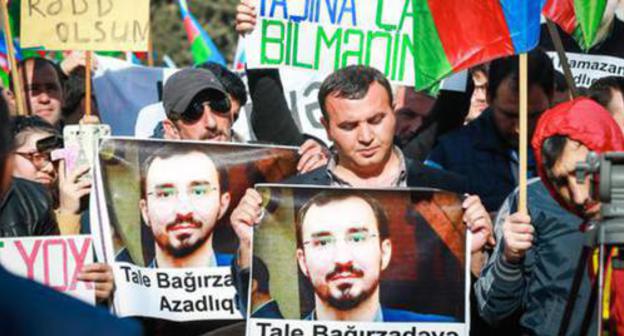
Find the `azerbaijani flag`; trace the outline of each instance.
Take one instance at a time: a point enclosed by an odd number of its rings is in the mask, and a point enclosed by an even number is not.
[[[9,83],[10,75],[10,64],[8,56],[6,41],[4,35],[5,34],[0,34],[0,78],[2,81],[4,87],[8,87]],[[14,40],[14,44],[16,61],[19,62],[22,58],[22,53],[21,55],[19,44]]]
[[[236,71],[245,71],[246,59],[245,44],[241,37],[239,40],[236,51],[233,64],[233,69]]]
[[[188,39],[191,44],[191,50],[195,64],[200,64],[210,61],[226,66],[225,60],[210,37],[193,16],[188,9],[187,0],[178,0]]]
[[[538,45],[540,30],[540,14],[546,0],[413,0],[411,5],[415,20],[413,28],[416,54],[414,60],[416,78],[415,89],[427,89],[443,78],[451,74],[500,57],[527,52]]]
[[[597,35],[606,12],[608,3],[616,0],[548,0],[542,14],[557,24],[567,33],[574,37],[581,48],[587,51],[596,44]]]

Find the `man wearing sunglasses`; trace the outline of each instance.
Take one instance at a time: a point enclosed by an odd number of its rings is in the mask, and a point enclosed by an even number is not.
[[[205,140],[218,141],[231,141],[232,135],[231,129],[234,119],[231,102],[223,86],[213,74],[207,70],[186,68],[176,73],[166,83],[163,94],[163,102],[167,118],[163,122],[165,137],[171,139]]]
[[[221,82],[212,71],[198,68],[187,68],[176,73],[167,80],[163,90],[163,103],[165,110],[166,118],[163,122],[164,138],[169,139],[227,141],[236,141],[236,137],[232,130],[233,123],[236,119],[242,103],[228,92]],[[297,168],[300,173],[305,173],[322,166],[326,164],[328,156],[325,149],[316,141],[312,139],[308,139],[301,144],[299,152],[301,156]]]

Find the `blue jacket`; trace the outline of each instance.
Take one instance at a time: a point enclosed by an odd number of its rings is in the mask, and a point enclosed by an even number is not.
[[[272,300],[273,301],[268,302],[252,313],[252,317],[257,318],[283,319],[283,315],[276,301]]]
[[[451,317],[441,315],[427,314],[422,314],[400,309],[394,309],[385,307],[381,307],[381,321],[373,321],[376,322],[443,322],[455,322],[455,319]],[[311,313],[305,317],[305,320],[316,320],[315,310]]]
[[[479,196],[488,211],[497,211],[505,199],[515,188],[518,184],[516,174],[518,163],[516,156],[509,148],[499,134],[494,123],[492,109],[486,109],[481,116],[465,126],[440,138],[437,145],[433,150],[426,161],[427,165],[456,173],[466,178],[468,192]],[[529,148],[529,176],[535,176],[535,167],[533,158],[532,149]]]
[[[514,314],[518,314],[520,326],[527,335],[557,335],[560,327],[585,239],[580,229],[582,219],[563,209],[552,197],[540,179],[536,178],[528,183],[528,208],[535,231],[533,246],[527,253],[522,263],[512,264],[505,261],[502,256],[504,244],[502,225],[506,216],[516,210],[517,192],[511,195],[502,207],[495,224],[495,229],[497,245],[475,284],[475,292],[479,314],[492,325]],[[586,271],[588,267],[584,267],[584,273],[568,329],[568,335],[579,335],[585,310],[588,306],[590,291],[590,282]],[[587,334],[594,335],[595,331]]]
[[[92,307],[84,303],[59,292],[23,278],[11,275],[0,266],[0,323],[2,335],[22,335],[35,336],[39,335],[54,336],[88,335],[92,336],[103,335],[141,335],[141,328],[139,324],[129,319],[118,319],[109,314],[105,309]]]

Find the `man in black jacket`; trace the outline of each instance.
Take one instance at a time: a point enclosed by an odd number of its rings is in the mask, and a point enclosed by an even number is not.
[[[401,152],[393,143],[396,124],[395,115],[392,109],[392,93],[389,83],[382,73],[375,69],[364,66],[350,66],[337,71],[324,80],[319,91],[319,102],[323,116],[322,121],[329,138],[335,143],[335,150],[327,165],[307,173],[288,179],[284,183],[352,187],[386,188],[399,187],[427,187],[443,189],[461,193],[466,191],[464,180],[450,173],[427,167],[414,160],[406,159]],[[231,223],[240,240],[239,258],[234,266],[235,279],[243,281],[237,285],[244,299],[245,282],[249,278],[244,274],[250,263],[251,229],[254,224],[259,223],[262,198],[256,190],[248,189],[239,204],[231,214]],[[491,238],[491,219],[477,196],[469,196],[462,205],[466,210],[464,220],[474,235],[472,251],[479,251]]]

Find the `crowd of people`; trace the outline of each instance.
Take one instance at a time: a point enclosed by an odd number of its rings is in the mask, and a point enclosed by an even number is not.
[[[252,103],[250,121],[259,142],[299,147],[298,174],[285,180],[285,184],[364,188],[432,187],[467,195],[463,203],[465,227],[472,232],[471,330],[474,335],[577,335],[595,333],[597,320],[586,316],[597,308],[592,270],[577,263],[586,253],[584,232],[601,219],[601,208],[588,177],[579,180],[575,172],[577,162],[585,161],[589,152],[624,151],[624,76],[599,77],[588,87],[571,88],[551,60],[552,43],[545,29],[539,47],[528,53],[528,112],[530,145],[528,149],[528,213],[518,209],[519,157],[519,57],[504,57],[471,69],[465,92],[442,91],[436,96],[391,83],[379,70],[358,64],[337,70],[322,81],[318,94],[322,125],[331,144],[303,133],[293,119],[277,69],[247,69],[245,83],[239,74],[213,62],[179,70],[167,80],[161,95],[166,117],[154,130],[153,139],[231,142],[244,142],[232,128],[248,98]],[[50,154],[63,146],[63,128],[68,125],[98,123],[97,97],[93,95],[92,115],[85,115],[84,72],[84,57],[79,53],[71,53],[59,64],[44,57],[23,59],[18,64],[28,115],[17,116],[13,84],[3,89],[0,104],[0,238],[89,233],[89,198],[93,184],[84,177],[92,168],[83,164],[67,172],[64,160],[57,160]],[[10,334],[140,334],[140,323],[131,319],[116,319],[104,311],[114,295],[114,276],[109,264],[98,262],[85,266],[77,277],[94,283],[99,310],[90,308],[36,284],[11,276],[0,269],[0,326]],[[220,208],[210,209],[218,218],[232,208],[230,222],[241,244],[236,256],[218,257],[212,264],[231,266],[242,312],[246,310],[250,278],[252,232],[262,215],[262,196],[250,187],[238,204],[230,204],[228,193],[220,191]],[[609,293],[604,316],[605,328],[615,335],[624,335],[624,274],[615,265],[608,274]],[[588,54],[624,59],[622,22],[614,15],[608,23],[612,28]],[[256,7],[244,0],[238,5],[235,32],[244,36],[256,27]],[[145,167],[143,179],[152,184],[158,164],[173,169],[194,152],[173,157],[160,153]],[[165,220],[158,217],[157,207],[149,208],[146,195],[142,193],[141,214],[157,238]],[[155,241],[157,252],[149,267],[173,267],[168,242]],[[213,325],[195,333],[218,335],[243,335],[245,322],[228,326]],[[202,257],[211,244],[193,250],[195,266],[208,264]],[[312,319],[333,313],[331,305],[317,307]],[[561,31],[567,52],[577,52],[573,40]],[[219,173],[213,162],[214,171],[196,171],[218,181]],[[142,320],[145,332],[159,334],[158,328]],[[299,260],[308,268],[310,260]]]

